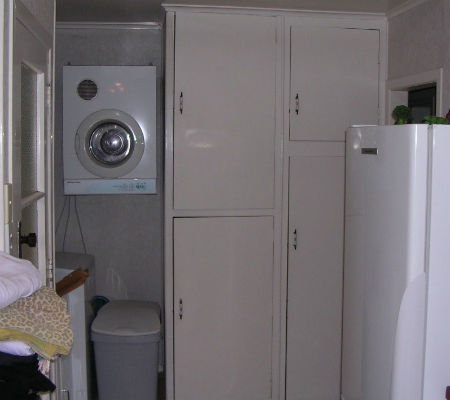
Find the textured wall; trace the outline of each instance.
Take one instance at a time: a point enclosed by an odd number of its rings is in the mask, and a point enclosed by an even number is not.
[[[430,0],[418,6],[389,20],[389,44],[388,77],[390,79],[428,71],[440,68],[444,68],[443,113],[450,108],[450,0]]]
[[[112,195],[76,196],[80,221],[86,244],[87,252],[95,256],[96,270],[97,293],[112,298],[151,300],[162,303],[162,223],[163,197],[160,191],[158,195]],[[69,199],[72,206],[65,242],[65,251],[83,252],[74,206],[75,196],[63,196],[62,121],[62,67],[69,62],[73,65],[155,65],[157,69],[157,153],[158,176],[162,176],[162,102],[161,29],[57,29],[56,33],[56,97],[55,158],[55,189],[56,217],[60,216],[66,200],[66,207],[57,230],[56,241],[57,251],[62,251]]]
[[[20,0],[37,19],[49,33],[52,33],[54,28],[54,16],[55,0]]]

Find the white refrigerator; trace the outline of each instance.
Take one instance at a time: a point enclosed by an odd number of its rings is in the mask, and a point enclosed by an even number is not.
[[[352,127],[348,129],[346,141],[346,188],[343,337],[341,400],[444,400],[446,389],[450,384],[450,128],[446,126],[402,125],[398,126],[374,126]]]

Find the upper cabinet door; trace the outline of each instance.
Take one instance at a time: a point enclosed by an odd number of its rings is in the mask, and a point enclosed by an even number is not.
[[[276,89],[276,17],[198,13],[178,13],[176,17],[175,38],[174,149],[174,209],[265,209],[274,207],[274,164]]]
[[[290,140],[331,141],[345,141],[345,131],[349,126],[357,124],[378,124],[379,62],[379,30],[335,28],[320,26],[291,26],[291,33]]]

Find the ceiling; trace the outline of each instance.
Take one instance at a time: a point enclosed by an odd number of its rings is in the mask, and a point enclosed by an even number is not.
[[[161,6],[161,0],[57,0],[57,22],[149,22],[153,21],[158,22],[163,20],[163,10]],[[408,0],[164,0],[164,2],[172,4],[183,4],[248,7],[280,9],[308,10],[317,11],[335,11],[385,13]]]

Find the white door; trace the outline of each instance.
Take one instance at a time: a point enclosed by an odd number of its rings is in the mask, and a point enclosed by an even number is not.
[[[289,249],[288,272],[287,347],[286,382],[286,400],[338,400],[340,391],[341,331],[342,306],[344,195],[344,156],[296,156],[290,158],[289,171],[289,226],[291,237]]]
[[[274,204],[276,80],[276,33],[277,21],[275,17],[262,16],[197,13],[177,13],[175,32],[175,98],[174,131],[174,208],[195,210],[202,209],[241,209],[272,208]]]
[[[44,282],[46,281],[48,268],[52,263],[53,242],[52,225],[52,182],[51,178],[52,168],[51,105],[52,98],[50,86],[51,56],[52,43],[50,37],[32,15],[17,2],[14,13],[13,32],[12,111],[12,134],[9,138],[9,184],[8,189],[11,205],[8,228],[10,253],[30,260],[40,270]]]
[[[303,25],[291,27],[291,72],[290,115],[290,140],[344,141],[346,128],[353,124],[378,124],[379,46],[379,30],[333,28]]]
[[[271,366],[273,314],[272,310],[273,254],[273,217],[256,217],[174,218],[174,292],[175,400],[267,400],[271,398]]]

